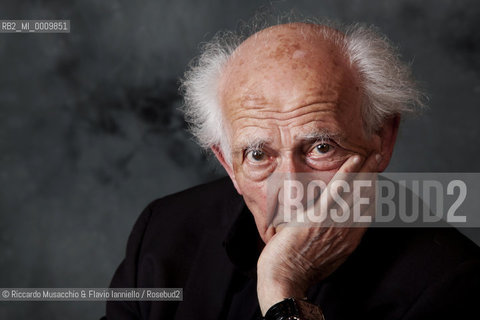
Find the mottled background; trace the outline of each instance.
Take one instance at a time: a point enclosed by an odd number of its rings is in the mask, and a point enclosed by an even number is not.
[[[139,212],[153,199],[223,175],[222,171],[192,142],[178,107],[182,104],[177,92],[178,80],[190,60],[198,53],[199,43],[209,39],[217,30],[235,28],[240,20],[248,20],[264,1],[102,1],[1,1],[0,19],[71,19],[71,34],[0,34],[0,287],[107,287],[115,269],[122,259],[128,234]],[[405,59],[413,62],[414,73],[430,96],[430,108],[422,117],[405,121],[389,171],[437,171],[480,172],[479,134],[480,62],[480,3],[476,1],[450,1],[428,0],[376,1],[318,0],[313,1],[272,1],[271,6],[281,10],[296,9],[299,13],[349,22],[359,21],[376,24],[398,45]],[[0,319],[96,319],[104,313],[104,304],[100,302],[63,302],[35,303],[0,303]],[[468,233],[480,243],[478,231]]]

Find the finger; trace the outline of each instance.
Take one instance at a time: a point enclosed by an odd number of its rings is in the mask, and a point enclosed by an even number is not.
[[[331,180],[330,179],[329,185],[333,184],[337,180],[343,180],[350,181],[354,179],[355,173],[359,172],[362,168],[366,160],[365,157],[357,154],[355,154],[347,159],[343,165],[339,169],[335,174]]]
[[[365,180],[371,180],[375,177],[370,173],[375,171],[380,160],[377,154],[370,154],[367,158],[357,155],[352,156],[345,162],[332,179],[329,184],[329,188],[337,188],[336,195],[339,195],[350,208],[353,208],[354,204],[365,198],[368,194],[364,193],[371,189],[364,187],[363,188],[361,196],[353,191],[353,183],[356,179]],[[343,209],[339,207],[337,202],[332,197],[331,191],[323,194],[324,200],[327,203],[326,208],[333,208],[342,211]],[[348,226],[352,224],[353,214],[351,211],[345,215],[347,215],[348,219],[344,221],[335,220],[335,225]],[[347,182],[350,191],[343,192],[343,188],[338,190],[338,185],[334,184],[338,181],[343,182]],[[320,199],[319,203],[320,207],[322,199]],[[368,198],[372,198],[371,194]]]
[[[354,175],[352,173],[358,172],[362,167],[362,166],[365,161],[365,157],[357,154],[348,158],[335,174],[328,184],[326,189],[331,188],[334,183],[339,180],[349,181],[354,179],[352,179]],[[330,199],[329,192],[327,192],[327,197],[329,198],[329,202],[333,201]]]
[[[357,154],[348,158],[345,162],[339,169],[336,174],[339,174],[357,172],[361,169],[365,161],[365,157]]]
[[[316,199],[312,206],[309,206],[307,210],[321,212],[322,210],[322,203],[324,203],[324,208],[332,208],[339,209],[336,201],[332,198],[332,194],[329,190],[332,188],[339,190],[335,183],[338,182],[346,181],[350,186],[349,190],[353,190],[351,184],[361,169],[367,170],[372,166],[369,164],[365,167],[366,157],[356,154],[347,159],[329,182],[326,189],[322,192],[320,197]],[[353,196],[353,192],[346,191],[346,192],[341,191],[339,194],[346,203],[351,207],[352,207],[355,200]],[[323,227],[330,224],[328,219],[322,223]],[[347,226],[350,222],[346,222]]]
[[[364,162],[362,167],[359,172],[378,172],[378,166],[381,162],[382,161],[382,157],[380,153],[378,153],[372,152]]]

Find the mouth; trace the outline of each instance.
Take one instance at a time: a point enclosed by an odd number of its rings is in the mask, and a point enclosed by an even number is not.
[[[275,234],[280,232],[282,230],[287,226],[287,223],[286,222],[282,222],[273,227],[275,232]]]

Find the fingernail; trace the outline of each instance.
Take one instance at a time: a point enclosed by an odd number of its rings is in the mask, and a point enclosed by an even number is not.
[[[381,154],[376,154],[375,158],[378,164],[379,163],[380,163],[382,159],[382,158]]]
[[[358,164],[360,161],[360,156],[354,156],[352,161],[353,161],[354,164]]]

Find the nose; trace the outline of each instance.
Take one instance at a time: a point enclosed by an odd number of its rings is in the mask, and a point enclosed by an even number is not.
[[[276,169],[275,175],[276,177],[277,201],[277,209],[276,218],[280,221],[285,221],[285,215],[296,217],[296,210],[301,210],[306,206],[305,191],[306,173],[305,166],[302,162],[301,157],[297,156],[293,152],[289,152],[282,155],[281,161]]]
[[[296,157],[294,153],[290,151],[286,153],[280,158],[280,163],[276,171],[279,173],[283,174],[285,178],[295,179],[296,175],[296,174],[301,172],[303,166],[299,160],[301,160]]]

